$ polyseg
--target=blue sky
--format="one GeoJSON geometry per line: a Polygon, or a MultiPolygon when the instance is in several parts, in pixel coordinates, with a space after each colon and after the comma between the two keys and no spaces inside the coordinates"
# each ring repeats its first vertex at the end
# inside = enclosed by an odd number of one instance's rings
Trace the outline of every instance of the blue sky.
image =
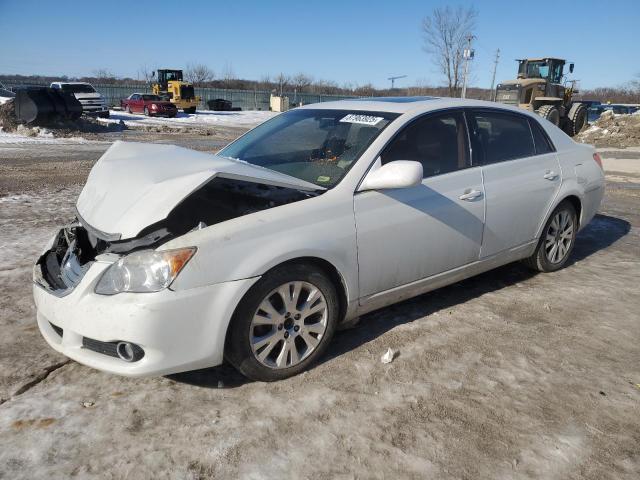
{"type": "MultiPolygon", "coordinates": [[[[118,75],[136,77],[139,66],[179,68],[190,62],[207,64],[219,75],[229,63],[239,78],[258,79],[265,74],[304,72],[317,78],[361,84],[369,82],[378,87],[388,86],[389,75],[408,75],[397,86],[423,83],[438,85],[444,82],[422,49],[421,19],[435,7],[447,4],[428,0],[348,1],[183,1],[66,1],[0,0],[0,73],[40,74],[81,76],[103,67],[118,75]]],[[[640,28],[640,0],[522,1],[479,0],[454,2],[450,5],[474,5],[479,12],[472,85],[484,87],[490,86],[493,57],[497,48],[502,51],[496,79],[514,78],[516,67],[515,58],[527,56],[558,56],[576,62],[575,76],[584,88],[621,85],[640,73],[640,57],[638,35],[640,28]],[[556,12],[555,18],[543,12],[556,12]]]]}

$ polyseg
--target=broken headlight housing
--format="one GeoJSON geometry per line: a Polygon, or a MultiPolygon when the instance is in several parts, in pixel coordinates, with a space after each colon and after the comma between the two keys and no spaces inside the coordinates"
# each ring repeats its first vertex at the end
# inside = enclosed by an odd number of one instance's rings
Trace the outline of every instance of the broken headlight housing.
{"type": "Polygon", "coordinates": [[[124,292],[140,293],[157,292],[168,287],[195,253],[196,247],[162,251],[148,250],[133,252],[121,258],[105,271],[95,287],[95,293],[103,295],[113,295],[124,292]]]}

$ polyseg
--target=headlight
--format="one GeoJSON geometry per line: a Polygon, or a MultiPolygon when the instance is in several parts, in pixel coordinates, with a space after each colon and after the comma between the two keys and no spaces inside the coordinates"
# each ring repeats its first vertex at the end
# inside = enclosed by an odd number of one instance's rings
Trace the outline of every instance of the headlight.
{"type": "Polygon", "coordinates": [[[152,104],[151,107],[154,111],[156,109],[159,107],[155,104],[152,104]]]}
{"type": "Polygon", "coordinates": [[[174,280],[196,251],[195,247],[163,251],[146,250],[132,253],[121,258],[106,270],[96,285],[95,292],[104,295],[112,295],[123,292],[133,292],[137,293],[156,292],[167,288],[174,280]]]}

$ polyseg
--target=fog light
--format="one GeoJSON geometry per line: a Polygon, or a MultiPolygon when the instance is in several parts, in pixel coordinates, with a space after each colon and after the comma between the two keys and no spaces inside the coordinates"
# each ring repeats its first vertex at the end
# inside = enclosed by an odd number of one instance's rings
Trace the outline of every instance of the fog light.
{"type": "Polygon", "coordinates": [[[116,347],[117,355],[123,360],[127,362],[134,362],[140,360],[144,356],[144,352],[141,347],[132,343],[128,342],[119,342],[116,347]]]}

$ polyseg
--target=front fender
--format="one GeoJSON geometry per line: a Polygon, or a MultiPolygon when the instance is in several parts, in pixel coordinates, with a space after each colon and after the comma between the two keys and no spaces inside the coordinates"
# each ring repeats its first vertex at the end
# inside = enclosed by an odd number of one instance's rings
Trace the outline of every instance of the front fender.
{"type": "Polygon", "coordinates": [[[173,283],[171,289],[185,289],[260,276],[279,264],[302,257],[314,257],[330,263],[342,277],[350,302],[357,294],[357,262],[355,229],[352,204],[348,202],[337,202],[317,198],[281,206],[244,216],[186,234],[163,245],[162,249],[196,246],[198,251],[173,283]]]}

